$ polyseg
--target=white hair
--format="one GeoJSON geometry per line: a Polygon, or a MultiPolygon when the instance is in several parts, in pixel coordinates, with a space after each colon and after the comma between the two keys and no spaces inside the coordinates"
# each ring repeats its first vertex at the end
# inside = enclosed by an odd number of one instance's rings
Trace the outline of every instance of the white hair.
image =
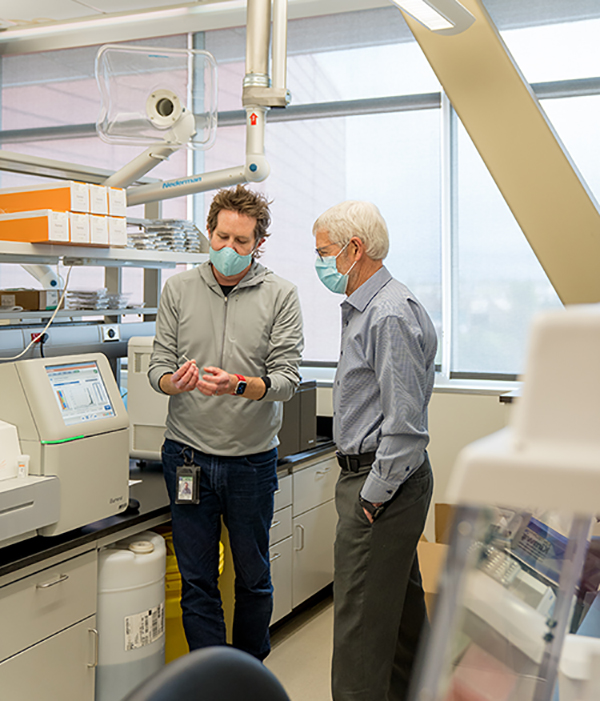
{"type": "Polygon", "coordinates": [[[373,203],[365,201],[345,201],[330,208],[317,219],[313,227],[314,236],[319,231],[326,231],[331,242],[341,247],[346,246],[352,237],[357,237],[364,243],[367,256],[374,260],[382,260],[387,256],[389,248],[389,238],[387,226],[378,208],[373,203]]]}

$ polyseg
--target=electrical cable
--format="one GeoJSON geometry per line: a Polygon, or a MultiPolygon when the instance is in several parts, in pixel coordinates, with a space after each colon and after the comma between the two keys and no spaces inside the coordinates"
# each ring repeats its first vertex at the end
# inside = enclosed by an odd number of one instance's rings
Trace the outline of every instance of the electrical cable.
{"type": "MultiPolygon", "coordinates": [[[[7,358],[0,358],[0,362],[8,362],[17,360],[23,356],[31,347],[35,342],[44,343],[40,340],[53,322],[64,301],[68,287],[69,279],[73,266],[71,265],[68,270],[63,291],[56,308],[53,313],[48,322],[42,331],[34,336],[22,352],[15,356],[7,358]]],[[[43,352],[40,345],[40,349],[43,357],[43,352]]]]}

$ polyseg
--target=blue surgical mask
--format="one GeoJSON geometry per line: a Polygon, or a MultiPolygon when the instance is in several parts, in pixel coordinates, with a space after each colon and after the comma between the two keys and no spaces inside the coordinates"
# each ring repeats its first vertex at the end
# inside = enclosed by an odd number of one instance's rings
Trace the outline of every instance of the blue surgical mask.
{"type": "Polygon", "coordinates": [[[215,267],[219,273],[226,277],[236,276],[249,266],[252,261],[252,256],[254,249],[250,254],[243,256],[237,253],[233,248],[226,246],[218,250],[213,249],[210,245],[209,254],[209,260],[215,267]]]}
{"type": "Polygon", "coordinates": [[[338,294],[345,294],[347,288],[349,274],[356,262],[356,260],[345,275],[341,273],[337,270],[336,260],[339,255],[344,251],[348,244],[346,244],[339,252],[336,256],[318,257],[315,262],[315,268],[318,276],[322,283],[331,291],[338,294]]]}

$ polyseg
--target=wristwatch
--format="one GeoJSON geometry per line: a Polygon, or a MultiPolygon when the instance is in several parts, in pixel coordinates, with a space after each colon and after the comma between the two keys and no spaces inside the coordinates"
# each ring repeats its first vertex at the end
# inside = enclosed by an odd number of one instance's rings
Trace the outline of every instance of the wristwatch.
{"type": "Polygon", "coordinates": [[[362,507],[370,514],[373,520],[376,520],[381,514],[385,510],[386,504],[385,502],[377,506],[375,506],[372,502],[368,501],[363,498],[359,496],[359,502],[362,507]]]}
{"type": "Polygon", "coordinates": [[[247,381],[245,377],[236,373],[235,376],[238,380],[238,382],[232,394],[237,395],[243,395],[246,389],[247,385],[247,381]]]}

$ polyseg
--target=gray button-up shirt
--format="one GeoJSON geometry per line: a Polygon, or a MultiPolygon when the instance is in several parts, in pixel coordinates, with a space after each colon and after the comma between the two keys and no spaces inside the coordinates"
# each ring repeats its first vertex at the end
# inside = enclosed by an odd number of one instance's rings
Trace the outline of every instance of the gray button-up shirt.
{"type": "Polygon", "coordinates": [[[342,332],[340,356],[333,389],[333,433],[338,449],[347,455],[376,451],[376,458],[361,493],[362,497],[374,503],[388,501],[405,480],[421,465],[428,442],[427,407],[433,388],[437,339],[434,327],[426,311],[407,287],[392,277],[383,266],[342,303],[342,332]]]}

